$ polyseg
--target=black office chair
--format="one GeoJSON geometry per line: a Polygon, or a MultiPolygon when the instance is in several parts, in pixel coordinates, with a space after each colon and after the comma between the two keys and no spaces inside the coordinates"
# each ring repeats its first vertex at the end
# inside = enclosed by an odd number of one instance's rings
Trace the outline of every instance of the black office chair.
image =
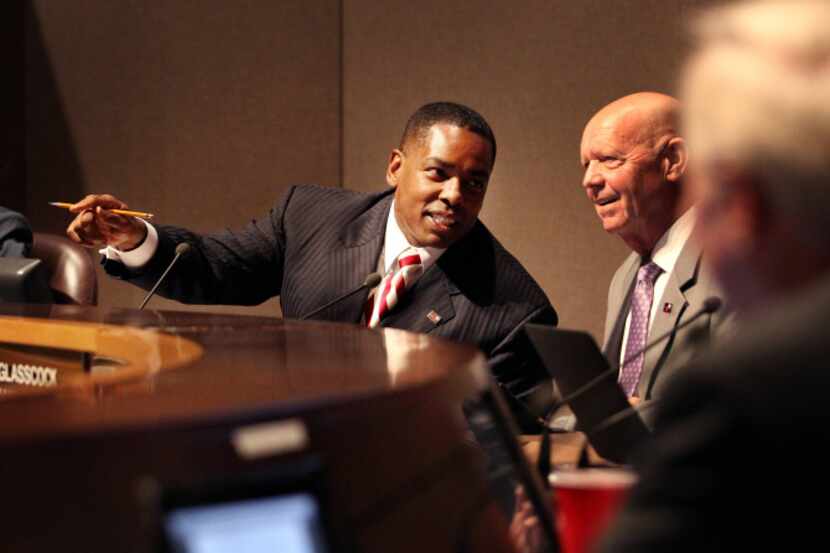
{"type": "Polygon", "coordinates": [[[81,246],[61,236],[36,232],[31,252],[29,257],[41,259],[46,267],[49,274],[49,284],[54,296],[54,303],[60,304],[91,305],[97,305],[97,284],[96,267],[87,250],[81,246]]]}

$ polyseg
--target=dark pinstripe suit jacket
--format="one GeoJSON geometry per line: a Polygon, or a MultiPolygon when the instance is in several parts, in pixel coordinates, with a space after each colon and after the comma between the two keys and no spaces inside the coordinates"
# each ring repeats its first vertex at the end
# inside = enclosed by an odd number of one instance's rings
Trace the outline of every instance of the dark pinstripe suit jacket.
{"type": "MultiPolygon", "coordinates": [[[[376,267],[383,244],[387,217],[392,203],[392,188],[380,194],[363,194],[336,188],[297,185],[266,216],[237,231],[228,230],[203,237],[177,227],[159,226],[159,250],[143,273],[117,275],[149,289],[173,257],[176,244],[186,240],[194,246],[191,252],[181,259],[158,290],[161,295],[187,303],[254,305],[279,294],[285,318],[299,318],[358,286],[376,267]]],[[[477,345],[489,358],[494,376],[515,395],[524,399],[547,376],[521,329],[526,322],[557,324],[557,315],[542,290],[512,255],[508,253],[479,221],[469,234],[452,246],[420,277],[399,305],[382,321],[381,325],[440,336],[477,345]],[[432,310],[442,317],[436,325],[426,316],[432,310]]],[[[315,316],[320,320],[360,322],[367,293],[354,295],[315,316]]],[[[117,274],[121,265],[108,263],[108,272],[117,274]]]]}

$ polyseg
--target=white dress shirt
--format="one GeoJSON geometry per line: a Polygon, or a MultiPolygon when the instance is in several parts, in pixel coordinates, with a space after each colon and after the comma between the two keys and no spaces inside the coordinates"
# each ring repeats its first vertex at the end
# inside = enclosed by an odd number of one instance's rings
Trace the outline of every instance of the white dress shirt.
{"type": "MultiPolygon", "coordinates": [[[[658,307],[662,304],[661,299],[668,283],[671,274],[684,247],[691,236],[695,223],[695,209],[693,206],[677,219],[658,241],[652,251],[650,260],[657,264],[662,270],[655,282],[654,293],[648,324],[649,332],[655,319],[658,307]]],[[[620,365],[621,369],[626,356],[626,349],[631,319],[630,309],[625,323],[620,356],[620,365]]]]}
{"type": "MultiPolygon", "coordinates": [[[[395,269],[395,264],[398,258],[405,250],[412,248],[416,250],[421,259],[422,270],[418,278],[430,268],[446,250],[445,248],[425,247],[417,247],[410,244],[400,228],[395,213],[395,202],[393,199],[386,225],[382,257],[378,261],[378,270],[384,277],[395,269]]],[[[382,282],[372,290],[368,296],[374,306],[378,300],[377,290],[382,282]]]]}
{"type": "Polygon", "coordinates": [[[398,257],[408,248],[414,248],[420,256],[423,269],[421,275],[428,270],[446,250],[445,248],[425,247],[417,247],[410,244],[401,230],[396,218],[395,211],[395,201],[393,200],[387,220],[384,243],[383,264],[383,275],[385,275],[394,269],[394,264],[398,257]]]}

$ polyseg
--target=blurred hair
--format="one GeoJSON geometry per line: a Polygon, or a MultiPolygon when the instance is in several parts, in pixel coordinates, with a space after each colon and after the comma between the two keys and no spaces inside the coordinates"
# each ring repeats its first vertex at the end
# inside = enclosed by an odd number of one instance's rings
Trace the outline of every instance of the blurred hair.
{"type": "Polygon", "coordinates": [[[695,28],[699,45],[686,68],[682,85],[684,105],[684,126],[691,153],[702,163],[715,161],[731,163],[758,179],[765,202],[770,209],[798,224],[802,236],[808,240],[830,240],[827,224],[830,220],[830,3],[825,0],[746,1],[709,11],[699,19],[695,28]]]}
{"type": "Polygon", "coordinates": [[[468,130],[484,138],[490,143],[492,152],[492,164],[496,160],[496,141],[492,130],[486,120],[477,112],[471,108],[460,104],[449,102],[434,102],[422,106],[408,119],[399,145],[402,150],[410,140],[423,140],[432,126],[439,124],[448,124],[468,130]]]}

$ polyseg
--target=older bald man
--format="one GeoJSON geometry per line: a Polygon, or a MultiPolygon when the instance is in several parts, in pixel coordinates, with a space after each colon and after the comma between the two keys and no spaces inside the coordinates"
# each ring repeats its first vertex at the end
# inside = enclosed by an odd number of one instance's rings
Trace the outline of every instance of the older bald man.
{"type": "MultiPolygon", "coordinates": [[[[664,383],[708,343],[712,335],[723,330],[724,310],[702,317],[690,326],[671,332],[700,310],[707,298],[720,295],[720,291],[702,263],[700,247],[691,238],[695,223],[695,212],[683,190],[688,157],[685,141],[678,131],[680,103],[670,96],[651,92],[640,92],[619,99],[604,107],[591,118],[583,133],[580,156],[584,170],[583,187],[605,230],[620,237],[632,252],[616,272],[609,288],[604,350],[610,361],[620,367],[619,382],[632,403],[659,397],[664,383]],[[637,355],[652,339],[671,331],[670,337],[644,354],[637,355]]],[[[651,420],[644,411],[644,420],[651,420]]]]}

